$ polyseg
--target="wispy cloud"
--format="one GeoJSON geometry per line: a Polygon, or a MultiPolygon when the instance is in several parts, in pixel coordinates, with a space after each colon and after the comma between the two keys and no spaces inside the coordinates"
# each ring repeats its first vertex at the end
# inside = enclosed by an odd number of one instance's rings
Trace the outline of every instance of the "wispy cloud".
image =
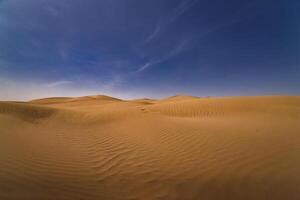
{"type": "Polygon", "coordinates": [[[193,6],[199,1],[197,0],[184,0],[175,7],[170,13],[165,16],[161,17],[156,24],[155,28],[154,29],[145,40],[144,44],[145,43],[147,43],[151,41],[158,36],[161,31],[171,23],[178,19],[179,17],[185,13],[193,6]]]}
{"type": "Polygon", "coordinates": [[[226,27],[233,25],[242,21],[242,19],[233,19],[221,23],[213,27],[203,30],[203,32],[198,35],[194,38],[188,38],[183,40],[179,43],[172,49],[166,54],[159,58],[154,58],[147,62],[141,66],[136,70],[137,73],[142,72],[148,69],[149,68],[166,61],[173,58],[178,55],[191,46],[191,41],[202,39],[226,27]]]}
{"type": "Polygon", "coordinates": [[[197,0],[187,0],[183,1],[176,7],[175,8],[171,14],[170,14],[169,18],[170,22],[174,21],[175,20],[186,12],[199,1],[197,0]]]}
{"type": "Polygon", "coordinates": [[[179,43],[172,49],[166,54],[161,57],[152,59],[148,62],[147,62],[141,66],[136,70],[137,73],[141,72],[149,68],[158,64],[166,61],[173,58],[184,51],[185,50],[189,47],[190,47],[190,43],[191,39],[184,39],[179,43]]]}
{"type": "Polygon", "coordinates": [[[45,8],[47,12],[51,15],[55,17],[59,16],[59,10],[56,8],[52,6],[48,6],[50,5],[46,6],[46,8],[45,8]]]}
{"type": "Polygon", "coordinates": [[[155,28],[153,32],[145,39],[145,43],[147,43],[154,39],[159,33],[161,30],[161,24],[159,23],[157,23],[155,28]]]}
{"type": "Polygon", "coordinates": [[[64,85],[72,84],[73,82],[72,81],[64,80],[59,80],[61,81],[56,81],[46,84],[47,87],[52,88],[64,85]]]}
{"type": "Polygon", "coordinates": [[[240,22],[244,20],[240,18],[238,19],[233,19],[226,21],[223,22],[218,24],[213,27],[206,29],[201,33],[200,34],[199,32],[198,39],[202,39],[214,33],[219,31],[224,28],[231,26],[240,22]]]}
{"type": "Polygon", "coordinates": [[[157,60],[152,60],[148,62],[139,67],[136,71],[138,73],[143,71],[152,66],[161,62],[163,61],[157,60]]]}
{"type": "MultiPolygon", "coordinates": [[[[226,27],[233,25],[242,21],[243,19],[238,18],[240,19],[234,19],[228,20],[218,24],[215,26],[204,30],[196,36],[194,37],[189,37],[184,39],[180,42],[166,54],[161,57],[152,59],[141,66],[136,70],[137,73],[142,72],[149,68],[166,61],[173,58],[181,53],[187,49],[191,47],[192,41],[196,42],[197,40],[202,39],[226,27]]],[[[194,1],[188,1],[177,8],[177,15],[185,11],[191,6],[197,2],[196,0],[194,1]]],[[[152,34],[151,40],[156,34],[158,33],[154,34],[152,34]]]]}
{"type": "Polygon", "coordinates": [[[105,90],[109,91],[117,89],[124,81],[122,77],[119,74],[115,74],[110,80],[101,85],[101,89],[102,88],[105,90]]]}

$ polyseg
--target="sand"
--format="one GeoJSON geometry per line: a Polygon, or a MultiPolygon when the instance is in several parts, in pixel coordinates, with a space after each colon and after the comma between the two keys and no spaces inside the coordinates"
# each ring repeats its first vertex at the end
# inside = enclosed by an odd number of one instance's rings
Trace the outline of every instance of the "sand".
{"type": "Polygon", "coordinates": [[[88,200],[93,199],[106,200],[150,200],[154,199],[179,200],[266,200],[300,200],[300,97],[285,96],[202,98],[183,96],[176,96],[162,100],[142,99],[127,101],[105,96],[90,96],[77,98],[52,98],[36,100],[28,102],[0,102],[0,200],[88,200]]]}

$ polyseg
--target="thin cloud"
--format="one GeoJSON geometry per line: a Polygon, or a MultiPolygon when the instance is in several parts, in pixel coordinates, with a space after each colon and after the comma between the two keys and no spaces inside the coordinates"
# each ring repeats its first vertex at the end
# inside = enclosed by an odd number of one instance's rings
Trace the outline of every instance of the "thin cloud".
{"type": "Polygon", "coordinates": [[[171,22],[175,20],[186,12],[199,1],[197,0],[188,0],[184,1],[177,6],[171,14],[170,16],[170,20],[171,22]]]}
{"type": "Polygon", "coordinates": [[[166,61],[173,58],[184,51],[188,48],[190,47],[190,39],[186,39],[182,41],[179,44],[169,51],[170,52],[161,57],[156,59],[153,59],[139,67],[136,71],[138,73],[143,71],[149,68],[158,64],[166,61]]]}
{"type": "Polygon", "coordinates": [[[244,20],[242,19],[234,19],[227,21],[219,24],[211,28],[204,31],[203,32],[202,34],[199,34],[198,39],[201,39],[205,37],[222,29],[226,27],[228,27],[235,24],[240,22],[244,20]]]}
{"type": "Polygon", "coordinates": [[[73,82],[72,81],[62,80],[61,81],[57,81],[46,84],[47,87],[52,88],[64,85],[72,84],[73,82]]]}
{"type": "Polygon", "coordinates": [[[186,0],[182,2],[178,5],[178,6],[174,8],[174,10],[170,12],[170,14],[164,17],[162,17],[156,25],[155,28],[151,34],[146,38],[144,43],[147,43],[151,41],[158,36],[161,31],[169,24],[173,22],[186,12],[199,1],[197,0],[186,0]]]}
{"type": "Polygon", "coordinates": [[[140,66],[136,72],[141,72],[154,65],[155,64],[159,63],[159,61],[151,61],[144,64],[145,65],[140,66]]]}
{"type": "Polygon", "coordinates": [[[117,89],[124,81],[120,75],[117,74],[115,75],[107,82],[101,85],[101,86],[104,90],[108,90],[109,91],[117,89]]]}
{"type": "Polygon", "coordinates": [[[46,6],[46,11],[51,15],[55,17],[59,16],[59,14],[60,14],[58,9],[52,6],[46,6]]]}
{"type": "Polygon", "coordinates": [[[161,30],[161,25],[160,24],[156,24],[156,26],[153,32],[145,39],[145,43],[147,43],[154,39],[159,33],[161,30]]]}

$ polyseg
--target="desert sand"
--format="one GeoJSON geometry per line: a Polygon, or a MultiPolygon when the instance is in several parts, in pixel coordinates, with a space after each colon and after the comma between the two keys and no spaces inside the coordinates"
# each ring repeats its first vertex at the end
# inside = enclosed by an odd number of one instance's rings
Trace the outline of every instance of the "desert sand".
{"type": "Polygon", "coordinates": [[[150,200],[154,199],[181,200],[300,200],[300,97],[294,96],[233,97],[215,98],[201,98],[186,96],[176,96],[160,100],[147,99],[123,100],[105,96],[89,96],[76,98],[55,98],[41,99],[28,102],[0,102],[0,200],[7,200],[122,200],[150,200]]]}

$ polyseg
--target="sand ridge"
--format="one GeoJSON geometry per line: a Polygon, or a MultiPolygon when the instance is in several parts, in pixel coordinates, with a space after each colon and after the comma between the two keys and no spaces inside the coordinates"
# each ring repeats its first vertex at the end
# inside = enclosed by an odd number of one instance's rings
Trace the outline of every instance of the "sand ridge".
{"type": "Polygon", "coordinates": [[[233,199],[289,199],[294,200],[299,199],[300,183],[300,97],[296,96],[227,97],[221,98],[200,98],[180,95],[160,100],[147,99],[123,100],[100,95],[74,98],[51,98],[35,100],[28,102],[0,102],[0,199],[73,199],[117,199],[185,199],[202,199],[206,200],[233,199]]]}

